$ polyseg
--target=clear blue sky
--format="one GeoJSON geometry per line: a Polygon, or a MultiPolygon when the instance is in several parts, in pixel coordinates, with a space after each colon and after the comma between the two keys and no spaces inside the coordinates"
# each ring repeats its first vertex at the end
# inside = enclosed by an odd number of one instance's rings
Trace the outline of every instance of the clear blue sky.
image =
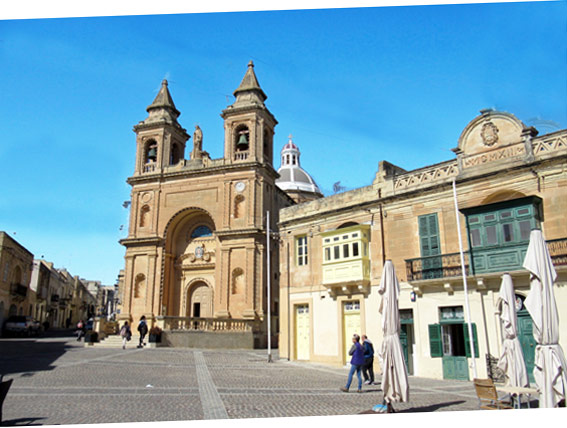
{"type": "Polygon", "coordinates": [[[117,243],[127,230],[128,212],[121,204],[130,198],[130,188],[125,181],[133,172],[135,152],[133,125],[147,116],[145,109],[152,101],[165,77],[180,114],[179,121],[191,134],[197,122],[203,130],[205,148],[214,159],[223,156],[223,123],[219,113],[233,101],[232,92],[238,87],[250,59],[254,60],[257,77],[268,98],[267,105],[278,121],[274,149],[277,154],[291,132],[302,153],[302,165],[328,195],[336,181],[350,189],[371,184],[380,160],[386,160],[409,170],[451,159],[460,133],[481,109],[490,107],[514,114],[527,125],[535,125],[542,134],[567,127],[567,10],[565,2],[550,2],[388,7],[352,9],[218,13],[117,17],[13,20],[0,21],[1,92],[0,117],[2,140],[0,147],[2,194],[0,201],[0,230],[5,230],[33,253],[76,275],[112,284],[123,265],[124,248],[117,243]]]}

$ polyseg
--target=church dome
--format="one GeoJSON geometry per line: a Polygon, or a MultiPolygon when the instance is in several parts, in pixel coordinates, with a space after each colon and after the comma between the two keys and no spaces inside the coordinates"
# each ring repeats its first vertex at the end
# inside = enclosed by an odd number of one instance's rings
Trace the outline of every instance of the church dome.
{"type": "Polygon", "coordinates": [[[281,151],[281,165],[278,171],[280,176],[276,181],[276,185],[282,190],[289,194],[300,193],[303,195],[302,200],[313,199],[322,197],[322,193],[313,179],[306,171],[301,168],[300,163],[300,152],[298,146],[293,142],[291,134],[288,141],[283,147],[281,151]]]}

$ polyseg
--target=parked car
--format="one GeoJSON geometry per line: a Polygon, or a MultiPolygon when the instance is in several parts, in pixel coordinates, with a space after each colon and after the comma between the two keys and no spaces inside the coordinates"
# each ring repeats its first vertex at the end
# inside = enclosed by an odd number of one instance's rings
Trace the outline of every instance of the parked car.
{"type": "Polygon", "coordinates": [[[15,334],[31,336],[33,334],[38,335],[41,331],[41,324],[30,316],[21,316],[16,315],[8,317],[4,324],[4,334],[15,334]]]}

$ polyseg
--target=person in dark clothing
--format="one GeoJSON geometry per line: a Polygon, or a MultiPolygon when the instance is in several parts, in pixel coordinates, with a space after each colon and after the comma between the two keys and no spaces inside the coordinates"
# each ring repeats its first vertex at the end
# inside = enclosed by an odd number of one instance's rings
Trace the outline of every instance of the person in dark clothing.
{"type": "Polygon", "coordinates": [[[344,392],[348,392],[355,370],[357,375],[358,381],[358,393],[362,392],[362,386],[361,369],[364,363],[364,352],[361,344],[360,343],[360,335],[354,334],[352,339],[353,345],[349,351],[349,355],[352,355],[351,362],[351,368],[348,377],[347,383],[345,387],[339,389],[344,392]]]}
{"type": "Polygon", "coordinates": [[[148,327],[147,325],[145,316],[142,316],[139,323],[138,328],[137,328],[140,334],[140,338],[138,348],[142,348],[144,345],[144,338],[148,331],[148,327]]]}
{"type": "Polygon", "coordinates": [[[373,368],[374,354],[374,350],[372,342],[368,339],[366,335],[362,335],[363,348],[364,352],[364,364],[362,368],[363,377],[364,377],[365,384],[370,385],[374,383],[374,373],[373,368]]]}

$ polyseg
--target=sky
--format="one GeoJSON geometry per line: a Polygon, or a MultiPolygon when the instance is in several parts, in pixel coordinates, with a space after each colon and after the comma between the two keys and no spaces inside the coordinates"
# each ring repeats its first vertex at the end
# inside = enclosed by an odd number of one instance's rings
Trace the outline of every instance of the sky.
{"type": "MultiPolygon", "coordinates": [[[[544,134],[567,127],[567,2],[533,2],[382,7],[342,8],[329,1],[331,9],[168,14],[204,9],[166,8],[132,9],[132,13],[151,13],[160,15],[44,18],[19,10],[0,14],[0,84],[1,166],[0,230],[4,230],[35,255],[84,278],[113,285],[124,264],[125,249],[117,242],[127,234],[129,212],[122,204],[130,199],[130,187],[125,181],[134,172],[135,135],[131,127],[147,117],[146,107],[153,101],[164,77],[180,113],[179,122],[190,134],[198,123],[203,132],[203,148],[215,159],[223,156],[223,123],[220,112],[234,101],[233,92],[241,82],[249,61],[253,59],[259,83],[268,97],[266,104],[278,121],[274,140],[275,168],[280,167],[279,153],[291,133],[301,152],[301,166],[311,174],[325,195],[332,194],[336,181],[347,190],[370,185],[382,159],[409,170],[452,159],[463,128],[486,107],[508,112],[544,134]]],[[[320,7],[324,2],[286,2],[285,4],[320,7]]],[[[60,9],[60,16],[74,16],[74,10],[60,9]]],[[[109,7],[93,14],[112,14],[117,11],[109,7]]]]}

